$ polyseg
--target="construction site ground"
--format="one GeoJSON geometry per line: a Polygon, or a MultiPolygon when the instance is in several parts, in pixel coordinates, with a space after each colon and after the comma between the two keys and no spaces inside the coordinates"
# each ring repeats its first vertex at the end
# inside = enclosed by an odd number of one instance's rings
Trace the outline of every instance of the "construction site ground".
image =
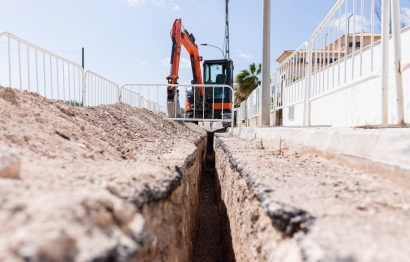
{"type": "MultiPolygon", "coordinates": [[[[254,197],[258,199],[264,211],[270,218],[275,229],[282,233],[277,238],[272,237],[270,241],[265,241],[259,253],[265,253],[265,261],[409,261],[410,253],[408,246],[410,239],[410,192],[405,188],[398,185],[383,177],[353,168],[331,159],[327,159],[309,151],[288,145],[283,141],[278,141],[255,139],[244,139],[228,135],[220,136],[216,140],[217,170],[228,169],[233,170],[246,184],[250,190],[240,201],[246,202],[254,197]],[[230,163],[223,163],[222,155],[224,158],[230,163]]],[[[240,220],[248,210],[239,210],[229,219],[240,220]]],[[[261,259],[257,251],[250,248],[248,254],[256,254],[244,258],[249,259],[261,259]]]]}
{"type": "Polygon", "coordinates": [[[216,150],[207,153],[206,132],[194,124],[177,123],[147,110],[120,104],[91,107],[74,107],[65,102],[47,99],[35,93],[0,87],[0,238],[0,261],[285,261],[410,261],[410,193],[408,189],[380,175],[352,167],[335,159],[328,159],[312,151],[281,141],[251,137],[245,138],[227,133],[215,135],[215,144],[207,143],[216,150]]]}
{"type": "Polygon", "coordinates": [[[144,204],[167,197],[173,189],[177,187],[181,179],[179,170],[188,156],[197,150],[196,142],[205,136],[205,132],[194,125],[184,125],[164,120],[163,116],[154,114],[146,109],[138,109],[122,104],[92,107],[74,107],[62,101],[49,100],[37,94],[0,87],[0,157],[3,165],[9,161],[20,163],[20,172],[2,172],[0,183],[0,261],[14,261],[19,259],[28,259],[32,261],[89,261],[112,256],[126,261],[142,247],[138,246],[145,241],[144,220],[141,215],[141,209],[144,204]]]}

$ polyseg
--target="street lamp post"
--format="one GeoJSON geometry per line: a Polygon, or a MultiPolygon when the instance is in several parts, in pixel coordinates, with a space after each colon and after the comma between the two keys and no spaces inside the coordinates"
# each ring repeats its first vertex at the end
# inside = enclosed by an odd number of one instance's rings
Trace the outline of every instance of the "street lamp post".
{"type": "Polygon", "coordinates": [[[263,0],[263,34],[262,57],[262,77],[261,86],[262,92],[260,92],[260,97],[261,105],[259,110],[260,114],[259,119],[260,119],[259,126],[270,126],[270,35],[271,27],[270,29],[271,13],[271,0],[263,0]]]}
{"type": "Polygon", "coordinates": [[[348,18],[347,22],[348,26],[346,27],[348,27],[347,36],[349,36],[350,32],[350,19],[353,15],[352,13],[348,18]]]}
{"type": "Polygon", "coordinates": [[[200,44],[203,46],[209,46],[219,49],[221,51],[223,59],[225,57],[223,52],[222,49],[216,46],[204,43],[205,44],[200,44]]]}

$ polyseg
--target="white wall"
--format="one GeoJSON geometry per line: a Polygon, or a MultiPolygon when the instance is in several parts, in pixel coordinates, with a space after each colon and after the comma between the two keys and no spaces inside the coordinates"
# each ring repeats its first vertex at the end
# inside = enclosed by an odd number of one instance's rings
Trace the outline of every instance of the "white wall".
{"type": "MultiPolygon", "coordinates": [[[[381,79],[378,78],[312,102],[311,105],[311,125],[355,126],[364,125],[380,124],[382,112],[381,101],[382,96],[381,83],[381,79]]],[[[393,42],[391,38],[390,42],[389,81],[389,124],[394,124],[398,123],[396,111],[396,89],[394,81],[394,65],[393,42]]],[[[338,64],[336,63],[334,68],[331,67],[320,73],[321,84],[324,80],[325,85],[319,84],[312,79],[312,87],[313,95],[322,93],[332,89],[332,82],[334,79],[334,86],[338,87],[338,64]],[[329,85],[326,84],[329,76],[329,85]]],[[[405,122],[410,123],[410,69],[403,72],[404,103],[405,113],[405,122]]],[[[410,60],[410,28],[406,28],[402,33],[402,60],[410,60]]],[[[371,72],[371,53],[370,49],[363,50],[363,60],[362,75],[364,76],[371,72]]],[[[300,125],[300,117],[303,121],[303,107],[301,108],[295,108],[295,121],[291,121],[285,122],[286,118],[287,110],[284,110],[284,124],[289,126],[300,125]],[[297,113],[301,110],[302,114],[297,113]]],[[[381,46],[379,42],[374,48],[374,66],[375,70],[381,69],[381,46]]],[[[356,54],[354,65],[355,80],[359,77],[360,71],[360,61],[359,54],[356,54]]],[[[345,61],[341,61],[340,68],[341,83],[344,84],[344,75],[345,61]]],[[[346,60],[347,66],[346,72],[351,72],[352,72],[352,56],[346,60]]],[[[352,80],[351,73],[347,74],[347,84],[352,80]]]]}

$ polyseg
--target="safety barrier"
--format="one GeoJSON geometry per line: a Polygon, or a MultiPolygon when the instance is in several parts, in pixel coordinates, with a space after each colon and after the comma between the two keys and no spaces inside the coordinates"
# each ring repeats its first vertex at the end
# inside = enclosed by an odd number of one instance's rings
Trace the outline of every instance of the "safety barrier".
{"type": "Polygon", "coordinates": [[[247,113],[246,113],[249,118],[255,117],[259,116],[260,108],[260,87],[257,87],[250,95],[246,101],[246,109],[247,113]]]}
{"type": "Polygon", "coordinates": [[[271,81],[275,89],[273,91],[277,96],[273,98],[276,102],[275,106],[276,110],[298,104],[303,103],[303,99],[306,85],[305,77],[306,79],[307,69],[308,43],[304,43],[277,68],[274,74],[271,75],[271,81]]]}
{"type": "Polygon", "coordinates": [[[161,113],[165,114],[166,112],[166,107],[152,101],[151,101],[138,93],[133,91],[126,88],[121,88],[121,102],[128,104],[134,107],[145,108],[153,112],[158,114],[161,113]]]}
{"type": "Polygon", "coordinates": [[[192,102],[191,112],[185,111],[182,117],[178,117],[177,107],[180,103],[175,96],[174,102],[175,108],[174,120],[193,121],[213,122],[230,123],[232,129],[234,124],[234,103],[232,102],[234,97],[234,91],[232,87],[228,85],[220,85],[222,84],[214,85],[210,84],[202,85],[194,85],[166,85],[169,86],[173,86],[177,88],[177,93],[184,94],[183,101],[185,105],[185,99],[189,100],[192,96],[192,102]],[[204,91],[200,99],[197,99],[197,95],[201,92],[200,89],[202,87],[204,91]],[[225,103],[230,104],[228,109],[225,108],[225,103]]]}
{"type": "Polygon", "coordinates": [[[144,96],[127,89],[127,85],[121,87],[116,83],[97,74],[89,70],[85,71],[81,66],[7,32],[0,32],[0,44],[2,44],[0,51],[0,85],[2,85],[38,93],[43,96],[52,99],[62,100],[74,106],[97,106],[103,104],[113,104],[123,101],[132,106],[147,108],[155,113],[166,113],[166,107],[154,102],[150,100],[150,94],[145,98],[144,96]]]}
{"type": "Polygon", "coordinates": [[[84,95],[85,93],[85,106],[97,106],[103,104],[114,104],[120,101],[119,95],[119,85],[87,69],[85,73],[85,77],[86,81],[84,95]]]}
{"type": "Polygon", "coordinates": [[[166,106],[160,105],[160,99],[165,105],[165,101],[167,93],[165,88],[165,84],[126,84],[120,87],[121,93],[121,102],[134,106],[142,108],[146,108],[158,114],[161,113],[166,114],[166,106]],[[154,98],[156,102],[153,101],[154,98]]]}
{"type": "Polygon", "coordinates": [[[121,102],[148,109],[156,113],[167,113],[167,108],[162,104],[166,104],[167,93],[168,87],[175,87],[178,95],[174,98],[172,110],[174,110],[173,115],[167,115],[168,119],[201,122],[199,121],[213,122],[233,123],[234,115],[232,113],[234,109],[231,100],[233,97],[234,91],[232,87],[227,85],[191,85],[180,84],[176,85],[164,84],[126,84],[121,87],[121,102]],[[192,99],[192,108],[186,112],[186,99],[192,99]],[[201,93],[201,99],[196,98],[200,91],[200,87],[204,88],[204,93],[201,93]],[[229,110],[221,105],[229,101],[229,110]],[[205,106],[205,110],[201,109],[205,106]]]}
{"type": "Polygon", "coordinates": [[[79,106],[83,105],[84,80],[84,71],[81,66],[11,34],[6,32],[0,32],[0,41],[6,38],[6,42],[1,42],[6,48],[1,50],[0,57],[8,57],[0,60],[0,67],[8,69],[0,73],[1,84],[11,87],[17,87],[21,90],[27,90],[32,92],[36,92],[47,98],[63,100],[73,105],[79,106]]]}
{"type": "Polygon", "coordinates": [[[123,86],[123,87],[120,88],[121,92],[120,97],[120,101],[129,105],[133,107],[141,107],[141,95],[138,93],[127,88],[123,86]]]}
{"type": "Polygon", "coordinates": [[[388,66],[388,60],[389,14],[387,7],[390,5],[383,1],[383,16],[380,22],[380,26],[382,30],[376,37],[375,32],[376,25],[375,14],[375,1],[371,0],[365,3],[365,0],[339,0],[328,15],[313,34],[309,43],[309,67],[308,71],[313,73],[309,75],[308,84],[309,90],[306,94],[304,124],[310,125],[311,121],[311,102],[371,80],[379,77],[379,85],[382,86],[383,77],[382,72],[386,72],[387,68],[376,67],[374,61],[375,54],[377,54],[381,56],[381,63],[382,67],[388,66]],[[375,40],[378,41],[380,38],[382,46],[380,52],[375,53],[375,40]]]}

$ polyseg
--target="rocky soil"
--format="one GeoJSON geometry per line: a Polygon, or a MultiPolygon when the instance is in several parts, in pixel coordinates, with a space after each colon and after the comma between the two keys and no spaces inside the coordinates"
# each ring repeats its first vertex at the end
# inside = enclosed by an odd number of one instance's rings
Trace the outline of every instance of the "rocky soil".
{"type": "Polygon", "coordinates": [[[410,241],[410,192],[388,180],[379,176],[344,166],[335,161],[319,157],[313,153],[287,146],[285,141],[275,143],[258,139],[246,140],[235,137],[227,137],[219,136],[216,142],[216,168],[224,191],[223,198],[227,205],[231,223],[232,237],[236,259],[279,261],[409,261],[410,255],[409,245],[410,241]],[[252,204],[256,198],[270,220],[277,236],[264,226],[260,219],[264,219],[252,204]],[[274,237],[272,240],[261,243],[261,240],[274,237]],[[237,194],[237,190],[242,190],[243,194],[237,194]]]}
{"type": "Polygon", "coordinates": [[[141,208],[146,204],[156,200],[166,198],[180,183],[185,158],[197,150],[196,144],[205,136],[197,127],[164,120],[162,116],[156,115],[145,109],[132,108],[126,104],[106,105],[94,107],[73,107],[62,101],[50,100],[33,93],[0,87],[0,225],[0,261],[26,260],[31,261],[83,261],[100,260],[127,261],[135,256],[149,237],[144,226],[146,222],[141,214],[141,208]]]}

